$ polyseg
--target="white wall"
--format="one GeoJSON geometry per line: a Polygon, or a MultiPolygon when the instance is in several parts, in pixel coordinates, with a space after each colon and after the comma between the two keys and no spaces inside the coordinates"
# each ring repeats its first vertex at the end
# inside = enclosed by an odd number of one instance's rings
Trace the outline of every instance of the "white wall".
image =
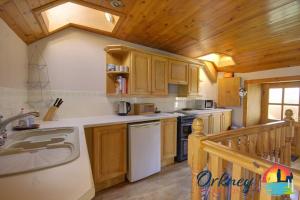
{"type": "MultiPolygon", "coordinates": [[[[170,55],[172,54],[119,40],[112,38],[84,31],[70,28],[43,39],[29,46],[29,54],[31,55],[40,52],[44,58],[48,66],[48,70],[50,79],[50,87],[48,88],[49,100],[61,96],[65,101],[58,114],[59,117],[74,117],[109,114],[114,113],[114,103],[120,99],[114,98],[107,98],[105,94],[105,83],[106,55],[104,49],[107,45],[116,44],[124,44],[130,46],[170,55]]],[[[176,88],[171,86],[170,89],[172,94],[168,97],[164,98],[134,98],[124,99],[133,102],[153,102],[157,104],[158,108],[164,111],[172,111],[186,106],[187,98],[175,98],[176,88]]],[[[202,69],[201,72],[201,91],[203,98],[211,98],[215,99],[216,95],[216,84],[211,84],[202,69]]],[[[47,106],[43,105],[36,105],[36,109],[44,111],[47,106]]],[[[30,97],[38,95],[38,91],[30,91],[30,97]]]]}
{"type": "MultiPolygon", "coordinates": [[[[296,67],[282,68],[255,72],[245,73],[237,73],[236,72],[235,77],[241,77],[242,79],[242,84],[244,80],[262,79],[265,78],[279,77],[292,76],[300,75],[300,66],[294,66],[296,67]]],[[[242,126],[243,122],[243,105],[239,106],[241,107],[232,107],[233,111],[233,123],[236,125],[242,126]]],[[[223,73],[219,73],[219,77],[223,77],[223,73]]]]}
{"type": "Polygon", "coordinates": [[[27,56],[27,45],[8,27],[4,21],[0,17],[0,115],[6,117],[14,115],[23,107],[28,107],[26,106],[27,96],[27,77],[28,71],[27,65],[28,61],[27,56]]]}

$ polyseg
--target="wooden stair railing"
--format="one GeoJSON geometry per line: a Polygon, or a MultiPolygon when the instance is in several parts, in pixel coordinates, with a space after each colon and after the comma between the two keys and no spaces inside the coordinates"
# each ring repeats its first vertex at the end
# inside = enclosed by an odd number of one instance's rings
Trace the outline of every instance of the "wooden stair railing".
{"type": "Polygon", "coordinates": [[[300,142],[300,122],[295,122],[294,127],[295,128],[294,131],[294,136],[292,144],[292,150],[293,154],[298,155],[296,156],[300,156],[300,144],[299,146],[300,142]]]}
{"type": "MultiPolygon", "coordinates": [[[[188,140],[188,163],[191,168],[192,174],[192,200],[209,199],[232,199],[236,200],[241,199],[258,199],[262,200],[277,199],[268,195],[260,183],[261,177],[266,170],[276,163],[290,167],[291,163],[291,145],[294,134],[295,123],[292,117],[293,114],[291,110],[286,110],[284,121],[275,122],[238,129],[207,136],[203,135],[203,121],[199,118],[195,119],[192,126],[193,131],[188,140]],[[218,184],[214,184],[208,188],[203,187],[199,187],[197,176],[207,168],[211,173],[213,178],[222,176],[223,172],[228,172],[232,178],[237,180],[241,178],[250,180],[253,179],[256,187],[251,189],[251,192],[243,193],[241,187],[219,187],[218,184]]],[[[300,171],[293,169],[295,187],[300,189],[300,171]]]]}

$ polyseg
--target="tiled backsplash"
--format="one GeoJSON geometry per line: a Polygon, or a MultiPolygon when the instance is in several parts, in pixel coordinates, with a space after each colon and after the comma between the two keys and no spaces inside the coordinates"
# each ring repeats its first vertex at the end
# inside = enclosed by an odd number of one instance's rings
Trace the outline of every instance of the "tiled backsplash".
{"type": "Polygon", "coordinates": [[[29,107],[27,103],[27,90],[25,89],[16,89],[12,88],[0,87],[0,115],[3,115],[5,119],[6,118],[15,115],[19,113],[21,108],[25,108],[27,111],[29,108],[29,107]]]}
{"type": "Polygon", "coordinates": [[[53,90],[45,92],[42,100],[40,90],[25,90],[9,88],[0,87],[0,114],[4,116],[5,118],[19,113],[21,108],[25,108],[25,110],[33,110],[40,111],[42,117],[46,112],[50,105],[51,106],[57,97],[63,98],[64,102],[59,110],[58,110],[56,118],[63,118],[82,117],[104,115],[116,113],[117,103],[121,100],[127,101],[131,103],[155,103],[159,110],[166,112],[172,111],[188,107],[193,107],[194,98],[175,97],[175,95],[166,97],[139,98],[135,97],[125,98],[108,97],[103,93],[92,91],[77,91],[53,90]]]}
{"type": "Polygon", "coordinates": [[[112,114],[116,113],[117,105],[118,101],[122,100],[127,101],[131,103],[155,103],[159,110],[165,112],[177,110],[182,108],[191,107],[193,106],[193,98],[185,98],[173,96],[164,97],[156,98],[135,98],[137,97],[124,98],[108,97],[103,93],[98,92],[94,91],[78,91],[52,90],[47,93],[49,99],[44,101],[45,102],[33,101],[39,98],[32,98],[39,95],[39,91],[30,91],[29,94],[31,100],[30,104],[34,110],[40,111],[42,116],[46,112],[48,107],[51,106],[56,98],[61,98],[65,101],[60,108],[57,113],[57,118],[63,118],[82,117],[102,115],[112,114]]]}

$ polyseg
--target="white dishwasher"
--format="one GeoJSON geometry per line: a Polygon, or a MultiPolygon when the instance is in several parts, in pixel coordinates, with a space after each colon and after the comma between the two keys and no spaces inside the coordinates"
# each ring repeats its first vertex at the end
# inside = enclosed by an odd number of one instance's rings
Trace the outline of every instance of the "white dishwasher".
{"type": "Polygon", "coordinates": [[[149,122],[134,124],[130,124],[128,127],[128,142],[129,146],[128,150],[129,168],[128,172],[127,177],[130,182],[134,182],[144,178],[160,171],[161,169],[161,129],[159,120],[153,122],[149,122]]]}

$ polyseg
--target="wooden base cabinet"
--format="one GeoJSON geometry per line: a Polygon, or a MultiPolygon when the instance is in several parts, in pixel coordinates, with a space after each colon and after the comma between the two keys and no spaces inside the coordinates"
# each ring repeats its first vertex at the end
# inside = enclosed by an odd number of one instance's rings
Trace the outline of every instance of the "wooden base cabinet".
{"type": "Polygon", "coordinates": [[[174,159],[176,155],[177,150],[177,119],[175,118],[171,118],[173,119],[165,119],[161,120],[161,163],[162,167],[165,166],[169,165],[174,163],[174,159]]]}
{"type": "Polygon", "coordinates": [[[230,111],[226,111],[222,113],[222,131],[224,131],[229,130],[232,124],[232,112],[230,111]]]}
{"type": "Polygon", "coordinates": [[[96,191],[98,191],[119,183],[125,181],[125,176],[127,172],[127,124],[119,124],[121,125],[116,125],[96,127],[91,129],[86,130],[86,136],[92,167],[93,175],[96,191]]]}
{"type": "Polygon", "coordinates": [[[231,118],[232,111],[225,111],[223,112],[217,113],[213,113],[208,115],[198,116],[203,120],[204,126],[204,128],[203,133],[206,135],[219,133],[223,131],[229,130],[229,129],[231,126],[232,120],[232,116],[231,118]]]}

